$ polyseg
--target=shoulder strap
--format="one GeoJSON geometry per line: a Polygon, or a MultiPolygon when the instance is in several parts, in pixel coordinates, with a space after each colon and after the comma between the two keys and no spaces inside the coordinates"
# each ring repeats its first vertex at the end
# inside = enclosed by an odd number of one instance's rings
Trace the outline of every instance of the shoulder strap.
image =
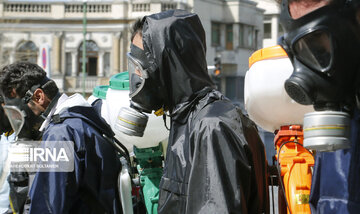
{"type": "Polygon", "coordinates": [[[237,110],[240,116],[241,120],[242,127],[245,138],[252,153],[252,156],[255,174],[257,181],[257,185],[259,201],[259,211],[262,213],[270,213],[269,199],[268,188],[268,180],[269,176],[267,167],[268,167],[264,145],[259,135],[258,134],[258,130],[256,124],[252,120],[242,113],[241,109],[237,108],[237,110]]]}
{"type": "Polygon", "coordinates": [[[58,114],[56,114],[51,117],[51,121],[55,124],[59,124],[63,122],[64,120],[68,118],[69,117],[60,117],[60,115],[58,114]]]}
{"type": "MultiPolygon", "coordinates": [[[[130,163],[130,155],[126,147],[119,141],[113,136],[109,136],[102,132],[101,130],[94,126],[90,123],[87,124],[91,126],[100,132],[103,138],[114,147],[117,152],[118,152],[127,159],[128,163],[130,163]]],[[[52,122],[55,124],[59,124],[65,121],[66,119],[71,118],[76,118],[74,117],[69,116],[67,117],[60,117],[60,115],[58,114],[52,116],[52,122]]]]}

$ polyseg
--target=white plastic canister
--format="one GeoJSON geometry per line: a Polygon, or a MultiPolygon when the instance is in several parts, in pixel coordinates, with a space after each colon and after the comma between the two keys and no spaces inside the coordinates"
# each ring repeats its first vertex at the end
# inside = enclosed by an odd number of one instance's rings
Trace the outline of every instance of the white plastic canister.
{"type": "Polygon", "coordinates": [[[302,125],[303,123],[304,114],[310,112],[314,111],[313,107],[298,104],[288,96],[284,88],[284,83],[286,80],[293,72],[293,67],[285,51],[278,45],[276,46],[270,47],[258,50],[249,58],[249,69],[246,74],[245,79],[244,97],[245,101],[245,107],[251,119],[262,128],[268,131],[273,132],[284,125],[302,125]]]}
{"type": "Polygon", "coordinates": [[[107,91],[109,87],[108,85],[102,85],[98,86],[97,85],[94,89],[93,87],[93,91],[92,96],[91,94],[87,100],[89,104],[92,104],[95,100],[100,99],[101,99],[105,100],[106,98],[107,91]]]}
{"type": "Polygon", "coordinates": [[[107,102],[106,99],[107,92],[109,88],[109,86],[107,85],[99,85],[101,86],[96,86],[93,90],[93,92],[91,96],[87,99],[88,103],[91,104],[98,99],[102,99],[101,114],[101,115],[105,120],[108,124],[110,124],[109,121],[107,104],[105,103],[107,102]]]}
{"type": "MultiPolygon", "coordinates": [[[[111,127],[115,133],[115,137],[122,143],[126,146],[129,151],[132,151],[134,145],[140,148],[145,148],[150,147],[157,146],[159,142],[163,142],[165,148],[166,148],[167,140],[169,133],[164,124],[162,117],[158,117],[153,114],[148,114],[149,118],[143,137],[130,136],[125,134],[118,130],[116,125],[119,121],[118,115],[121,108],[124,107],[130,107],[129,90],[129,79],[128,72],[122,72],[111,77],[108,90],[106,96],[106,100],[108,111],[109,123],[111,127]]],[[[169,124],[169,121],[166,122],[169,124]]]]}

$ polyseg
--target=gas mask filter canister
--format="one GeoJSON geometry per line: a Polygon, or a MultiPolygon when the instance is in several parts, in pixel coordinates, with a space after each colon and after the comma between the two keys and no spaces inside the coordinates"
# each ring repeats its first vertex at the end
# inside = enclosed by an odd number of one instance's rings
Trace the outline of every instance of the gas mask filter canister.
{"type": "Polygon", "coordinates": [[[131,136],[135,136],[142,137],[148,121],[148,116],[145,114],[138,111],[133,108],[122,107],[119,112],[117,122],[116,120],[115,128],[123,133],[128,135],[131,136]]]}
{"type": "Polygon", "coordinates": [[[319,151],[334,151],[340,149],[345,149],[350,147],[350,115],[344,112],[334,111],[317,111],[315,112],[307,113],[304,117],[303,129],[304,133],[304,139],[303,143],[306,148],[319,151]]]}

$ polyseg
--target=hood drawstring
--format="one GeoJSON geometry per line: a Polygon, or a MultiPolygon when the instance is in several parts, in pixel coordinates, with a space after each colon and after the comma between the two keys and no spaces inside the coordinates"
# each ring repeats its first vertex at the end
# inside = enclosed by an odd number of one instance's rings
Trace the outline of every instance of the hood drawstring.
{"type": "Polygon", "coordinates": [[[167,130],[170,131],[170,130],[167,125],[166,120],[166,116],[168,115],[164,114],[163,113],[163,118],[164,124],[167,130]]]}

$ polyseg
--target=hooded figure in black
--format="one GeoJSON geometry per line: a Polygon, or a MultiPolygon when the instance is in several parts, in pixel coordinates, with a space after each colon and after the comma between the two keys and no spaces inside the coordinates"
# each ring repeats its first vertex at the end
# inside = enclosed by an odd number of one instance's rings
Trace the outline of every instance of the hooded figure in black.
{"type": "Polygon", "coordinates": [[[263,145],[252,122],[246,117],[225,97],[216,89],[208,74],[206,59],[205,33],[199,18],[196,14],[191,13],[181,10],[171,10],[145,17],[134,25],[132,40],[131,51],[128,55],[129,59],[135,62],[133,75],[130,70],[130,95],[133,106],[143,111],[148,112],[162,108],[170,113],[171,124],[167,154],[163,176],[160,183],[160,191],[158,212],[166,214],[203,213],[259,213],[268,212],[268,200],[266,176],[266,160],[263,145]]]}

